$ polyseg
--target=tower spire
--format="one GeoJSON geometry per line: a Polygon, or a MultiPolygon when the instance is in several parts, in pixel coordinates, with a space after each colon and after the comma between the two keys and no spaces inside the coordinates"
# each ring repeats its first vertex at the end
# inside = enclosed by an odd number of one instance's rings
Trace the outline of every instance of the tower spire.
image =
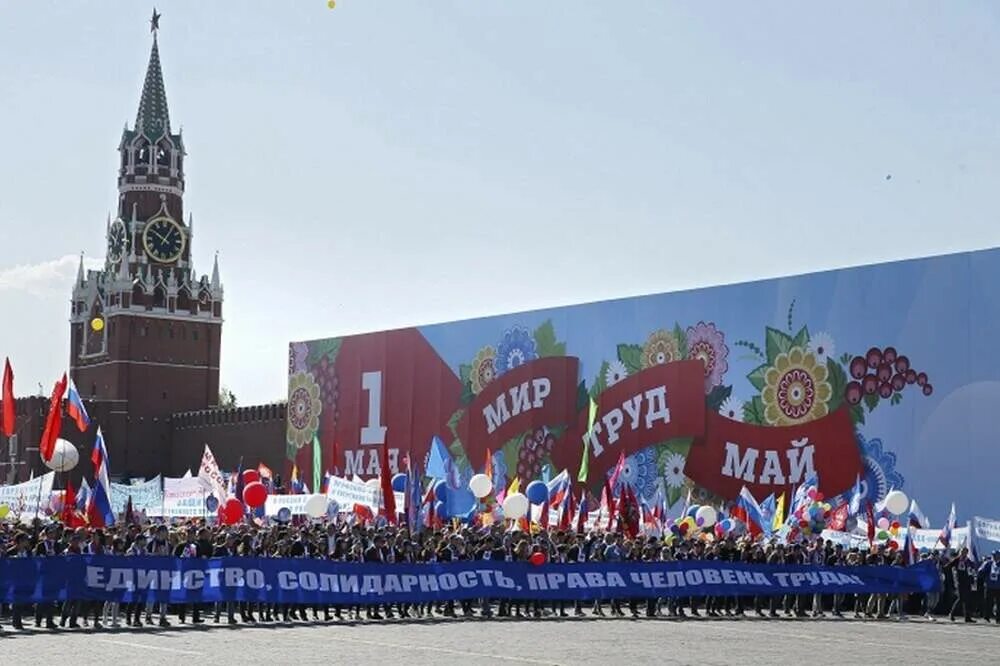
{"type": "Polygon", "coordinates": [[[170,125],[167,101],[158,51],[157,32],[159,28],[159,21],[160,15],[154,10],[153,17],[151,21],[151,30],[153,34],[153,42],[143,86],[136,121],[136,130],[147,136],[152,142],[164,135],[170,133],[170,125]]]}

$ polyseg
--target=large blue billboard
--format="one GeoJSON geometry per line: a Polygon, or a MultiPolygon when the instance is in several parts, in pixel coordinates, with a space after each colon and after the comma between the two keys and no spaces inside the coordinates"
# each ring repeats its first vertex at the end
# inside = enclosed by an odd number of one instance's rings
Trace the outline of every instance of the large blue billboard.
{"type": "Polygon", "coordinates": [[[309,470],[317,452],[323,468],[363,476],[377,473],[380,445],[389,446],[393,468],[408,454],[422,459],[435,435],[449,447],[463,476],[482,469],[488,455],[494,474],[525,481],[538,476],[547,464],[575,476],[586,455],[592,487],[625,455],[625,474],[641,494],[666,493],[673,502],[691,493],[697,503],[731,501],[745,484],[758,496],[793,488],[807,473],[816,472],[827,496],[844,495],[860,474],[869,499],[878,502],[894,487],[917,499],[936,525],[942,523],[953,500],[961,518],[994,513],[1000,464],[1000,357],[993,348],[1000,329],[1000,250],[985,250],[724,286],[512,314],[340,338],[293,343],[290,348],[288,459],[309,470]]]}

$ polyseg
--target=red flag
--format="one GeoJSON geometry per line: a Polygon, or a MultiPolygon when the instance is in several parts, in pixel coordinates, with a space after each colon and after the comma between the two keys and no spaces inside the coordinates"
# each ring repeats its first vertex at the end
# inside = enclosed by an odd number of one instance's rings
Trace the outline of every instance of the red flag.
{"type": "Polygon", "coordinates": [[[634,539],[637,535],[639,531],[639,508],[638,501],[631,489],[627,484],[622,492],[621,505],[621,521],[626,534],[629,539],[634,539]]]}
{"type": "Polygon", "coordinates": [[[843,531],[845,530],[849,512],[849,506],[846,502],[831,511],[829,519],[827,523],[827,527],[832,530],[843,531]]]}
{"type": "Polygon", "coordinates": [[[625,457],[624,452],[622,452],[610,478],[610,486],[613,491],[624,469],[625,463],[625,457]]]}
{"type": "Polygon", "coordinates": [[[563,507],[562,510],[558,527],[561,530],[569,530],[572,524],[572,520],[576,509],[574,497],[571,488],[567,490],[568,498],[563,507]]]}
{"type": "Polygon", "coordinates": [[[62,514],[61,519],[65,526],[71,526],[72,520],[76,510],[76,494],[70,479],[67,477],[66,489],[64,493],[62,514]]]}
{"type": "Polygon", "coordinates": [[[13,393],[13,372],[8,358],[5,363],[3,376],[2,391],[2,414],[0,414],[0,421],[2,425],[3,434],[8,438],[14,435],[16,420],[16,405],[13,393]]]}
{"type": "Polygon", "coordinates": [[[354,507],[354,512],[356,516],[363,525],[374,518],[374,516],[371,510],[368,506],[358,503],[356,503],[354,507]]]}
{"type": "Polygon", "coordinates": [[[543,529],[548,528],[549,520],[549,502],[544,502],[541,506],[541,510],[540,515],[539,524],[543,529]]]}
{"type": "Polygon", "coordinates": [[[486,453],[484,471],[484,475],[488,477],[492,482],[493,476],[492,454],[489,448],[487,448],[486,453]]]}
{"type": "Polygon", "coordinates": [[[52,459],[55,443],[61,431],[61,419],[62,415],[61,402],[67,386],[67,378],[65,372],[61,379],[55,384],[50,401],[49,411],[39,447],[40,454],[43,460],[47,462],[52,459]]]}
{"type": "Polygon", "coordinates": [[[870,546],[873,544],[875,537],[875,520],[872,502],[867,500],[866,505],[867,535],[870,546]]]}
{"type": "Polygon", "coordinates": [[[382,445],[382,458],[380,468],[380,477],[384,508],[389,523],[394,525],[397,521],[395,498],[391,483],[391,479],[388,452],[388,443],[382,445]]]}
{"type": "Polygon", "coordinates": [[[602,493],[602,507],[606,507],[608,512],[608,520],[606,530],[610,531],[612,527],[615,516],[616,508],[616,503],[609,480],[610,479],[605,478],[604,487],[602,493]]]}

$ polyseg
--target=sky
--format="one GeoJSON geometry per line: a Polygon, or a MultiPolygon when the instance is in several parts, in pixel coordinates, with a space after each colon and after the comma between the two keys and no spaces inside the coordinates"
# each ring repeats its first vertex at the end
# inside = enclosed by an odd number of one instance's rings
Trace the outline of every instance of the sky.
{"type": "MultiPolygon", "coordinates": [[[[205,273],[217,251],[226,295],[221,378],[243,405],[283,398],[286,390],[288,342],[1000,245],[997,205],[1000,177],[1000,6],[991,2],[838,3],[822,7],[773,2],[746,3],[453,1],[415,3],[340,0],[332,11],[324,1],[209,3],[190,1],[161,2],[160,52],[173,128],[182,127],[188,152],[186,208],[195,217],[194,262],[205,273]]],[[[123,124],[134,120],[151,41],[147,23],[153,4],[122,0],[98,3],[0,0],[0,238],[0,353],[12,357],[19,394],[47,391],[68,363],[68,303],[79,254],[101,264],[107,211],[116,205],[116,149],[123,124]]]]}

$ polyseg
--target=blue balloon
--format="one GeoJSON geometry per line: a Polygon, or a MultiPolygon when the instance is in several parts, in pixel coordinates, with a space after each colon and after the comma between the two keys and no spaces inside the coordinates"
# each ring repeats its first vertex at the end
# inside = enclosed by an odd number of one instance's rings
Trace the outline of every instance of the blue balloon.
{"type": "Polygon", "coordinates": [[[206,498],[205,503],[206,510],[210,512],[214,512],[218,509],[219,505],[219,500],[213,495],[211,495],[206,498]]]}
{"type": "Polygon", "coordinates": [[[698,505],[693,505],[689,507],[689,508],[686,514],[687,517],[695,518],[698,511],[701,507],[698,505]]]}
{"type": "Polygon", "coordinates": [[[726,515],[720,511],[717,511],[716,523],[720,523],[726,519],[726,515]]]}
{"type": "Polygon", "coordinates": [[[549,496],[547,487],[542,481],[536,480],[528,484],[525,494],[531,504],[542,504],[547,502],[549,496]]]}
{"type": "Polygon", "coordinates": [[[278,512],[276,517],[278,521],[283,522],[287,522],[291,520],[291,510],[287,507],[282,507],[278,512]]]}
{"type": "Polygon", "coordinates": [[[448,518],[447,510],[445,502],[439,500],[435,504],[434,508],[436,516],[440,518],[448,518]]]}
{"type": "Polygon", "coordinates": [[[406,474],[402,473],[397,473],[392,477],[391,481],[391,485],[392,489],[396,492],[405,492],[407,484],[407,478],[406,474]]]}
{"type": "Polygon", "coordinates": [[[340,509],[338,502],[332,499],[328,500],[327,516],[331,518],[335,518],[338,514],[340,509]]]}
{"type": "Polygon", "coordinates": [[[434,489],[434,495],[436,499],[440,502],[447,502],[447,498],[449,491],[448,485],[445,480],[440,480],[435,484],[434,489]]]}
{"type": "Polygon", "coordinates": [[[472,492],[468,488],[462,488],[456,489],[449,489],[446,502],[448,512],[450,516],[461,516],[475,509],[478,502],[472,492]]]}

